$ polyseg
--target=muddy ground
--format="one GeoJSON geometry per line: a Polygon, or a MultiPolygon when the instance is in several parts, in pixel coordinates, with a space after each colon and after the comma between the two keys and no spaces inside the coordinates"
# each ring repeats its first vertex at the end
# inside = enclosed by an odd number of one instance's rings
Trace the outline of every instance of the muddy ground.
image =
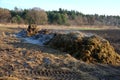
{"type": "MultiPolygon", "coordinates": [[[[74,58],[68,54],[51,48],[49,47],[40,46],[26,43],[22,43],[19,39],[15,37],[13,33],[20,31],[21,29],[20,30],[16,28],[11,28],[2,30],[0,30],[0,80],[120,80],[120,65],[98,64],[100,63],[93,64],[91,63],[86,63],[82,61],[80,61],[74,58]],[[17,30],[19,30],[18,31],[14,31],[17,30]]],[[[120,30],[80,30],[80,31],[89,33],[88,32],[97,34],[110,41],[111,43],[114,47],[116,51],[120,54],[120,42],[119,44],[120,39],[119,34],[120,34],[120,30]]]]}

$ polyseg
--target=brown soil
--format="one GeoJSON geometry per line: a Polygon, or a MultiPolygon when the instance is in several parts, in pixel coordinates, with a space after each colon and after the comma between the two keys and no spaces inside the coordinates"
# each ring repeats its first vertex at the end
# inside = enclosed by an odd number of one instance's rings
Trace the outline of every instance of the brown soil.
{"type": "MultiPolygon", "coordinates": [[[[119,80],[120,78],[120,66],[103,64],[97,64],[87,63],[77,60],[73,57],[66,53],[64,53],[60,51],[46,47],[30,44],[26,43],[22,43],[19,39],[15,38],[13,34],[15,29],[11,28],[9,28],[10,32],[5,29],[5,31],[0,32],[0,80],[119,80]],[[5,32],[5,34],[3,33],[1,32],[5,32]]],[[[98,32],[96,31],[95,33],[99,33],[99,30],[98,32]]],[[[104,37],[104,33],[103,35],[99,34],[104,37]]],[[[117,35],[119,32],[119,30],[118,33],[114,34],[117,35]]],[[[110,38],[112,39],[112,34],[110,38]]],[[[93,31],[92,31],[90,32],[95,32],[93,31]]],[[[109,31],[108,32],[109,34],[109,31]]],[[[118,37],[117,38],[118,40],[118,37]]]]}

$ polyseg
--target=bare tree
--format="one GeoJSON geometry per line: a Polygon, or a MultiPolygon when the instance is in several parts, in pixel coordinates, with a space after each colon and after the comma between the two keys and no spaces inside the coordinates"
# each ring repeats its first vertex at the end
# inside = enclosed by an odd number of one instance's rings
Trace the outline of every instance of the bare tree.
{"type": "Polygon", "coordinates": [[[10,11],[6,9],[0,8],[0,21],[1,23],[8,22],[11,16],[10,11]]]}
{"type": "Polygon", "coordinates": [[[34,9],[30,9],[27,14],[27,18],[29,23],[32,24],[46,24],[48,19],[47,16],[46,12],[43,10],[39,8],[32,8],[34,9]]]}

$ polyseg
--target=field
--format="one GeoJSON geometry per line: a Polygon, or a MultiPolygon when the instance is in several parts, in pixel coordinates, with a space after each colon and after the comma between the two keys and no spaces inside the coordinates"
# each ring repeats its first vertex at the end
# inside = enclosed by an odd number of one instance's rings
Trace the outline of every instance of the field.
{"type": "MultiPolygon", "coordinates": [[[[98,64],[100,63],[87,63],[76,59],[67,53],[56,50],[51,48],[47,46],[41,46],[33,44],[25,43],[24,43],[19,39],[15,37],[14,33],[16,33],[22,30],[23,29],[27,28],[27,25],[10,25],[12,24],[6,25],[0,24],[0,80],[46,80],[119,80],[120,78],[120,65],[98,64]]],[[[120,39],[119,35],[120,33],[120,29],[116,27],[110,27],[106,26],[100,27],[90,26],[92,27],[87,26],[77,27],[79,26],[74,27],[68,26],[64,26],[46,25],[37,26],[40,28],[38,29],[50,29],[58,31],[80,31],[86,33],[93,33],[98,35],[110,41],[111,45],[115,48],[115,50],[119,55],[120,53],[120,39]]]]}

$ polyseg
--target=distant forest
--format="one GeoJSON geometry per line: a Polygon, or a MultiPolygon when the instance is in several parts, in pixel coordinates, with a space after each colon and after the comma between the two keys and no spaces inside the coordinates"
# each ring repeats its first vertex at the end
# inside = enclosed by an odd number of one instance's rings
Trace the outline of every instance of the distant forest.
{"type": "Polygon", "coordinates": [[[10,10],[2,8],[0,8],[0,23],[9,23],[26,24],[35,24],[42,25],[46,24],[63,25],[90,25],[107,26],[120,26],[120,16],[116,16],[100,15],[96,14],[92,15],[87,15],[77,11],[72,10],[70,11],[63,9],[60,8],[57,12],[57,10],[51,11],[45,11],[42,9],[36,7],[31,9],[20,9],[16,7],[15,6],[14,10],[10,10]]]}

